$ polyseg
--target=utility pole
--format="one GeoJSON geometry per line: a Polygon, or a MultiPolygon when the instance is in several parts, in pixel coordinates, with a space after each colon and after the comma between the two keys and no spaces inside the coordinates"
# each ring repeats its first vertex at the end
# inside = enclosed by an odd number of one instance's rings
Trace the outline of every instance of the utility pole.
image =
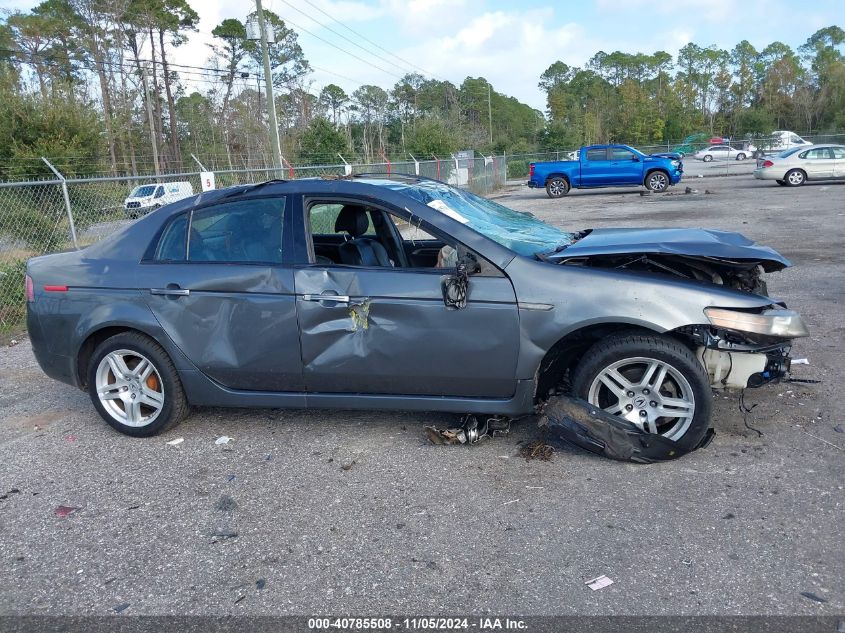
{"type": "Polygon", "coordinates": [[[492,147],[493,141],[492,118],[491,92],[491,88],[490,83],[491,82],[487,81],[488,95],[488,118],[490,143],[492,147]]]}
{"type": "Polygon", "coordinates": [[[277,173],[277,177],[281,177],[283,167],[275,105],[273,93],[272,76],[269,55],[269,48],[266,34],[265,21],[262,4],[262,0],[256,0],[256,10],[259,29],[264,71],[265,89],[270,131],[270,137],[273,156],[273,163],[277,173]]]}
{"type": "Polygon", "coordinates": [[[160,176],[160,171],[158,151],[152,107],[146,66],[142,66],[142,76],[145,95],[146,107],[150,132],[150,137],[153,155],[155,173],[157,180],[160,176]]]}

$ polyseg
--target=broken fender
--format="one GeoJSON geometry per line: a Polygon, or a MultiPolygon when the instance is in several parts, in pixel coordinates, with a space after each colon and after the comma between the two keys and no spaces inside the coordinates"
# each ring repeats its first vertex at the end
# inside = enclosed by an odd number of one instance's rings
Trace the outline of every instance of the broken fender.
{"type": "MultiPolygon", "coordinates": [[[[611,415],[582,400],[560,396],[554,396],[546,403],[538,424],[565,440],[587,450],[613,459],[643,463],[651,463],[675,459],[691,450],[680,448],[677,443],[660,435],[644,432],[626,419],[611,415]]],[[[715,434],[713,429],[708,429],[703,438],[692,450],[706,446],[715,434]]]]}

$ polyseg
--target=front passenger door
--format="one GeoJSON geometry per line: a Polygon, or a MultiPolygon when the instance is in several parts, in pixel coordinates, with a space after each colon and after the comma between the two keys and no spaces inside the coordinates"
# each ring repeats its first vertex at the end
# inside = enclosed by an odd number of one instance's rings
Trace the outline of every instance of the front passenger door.
{"type": "Polygon", "coordinates": [[[304,378],[308,394],[370,394],[510,398],[516,390],[516,365],[519,349],[519,319],[514,290],[507,276],[487,262],[482,274],[470,276],[467,306],[460,310],[444,305],[442,281],[455,273],[454,258],[437,267],[436,254],[406,246],[415,239],[414,229],[428,233],[427,247],[436,243],[460,247],[404,210],[376,207],[369,201],[319,198],[304,201],[303,239],[309,246],[305,260],[295,266],[295,285],[304,378]],[[318,260],[311,243],[318,223],[311,216],[315,210],[322,212],[329,204],[339,207],[360,205],[378,227],[375,238],[392,257],[385,266],[356,266],[318,260]],[[407,236],[397,232],[397,224],[408,228],[407,236]]]}

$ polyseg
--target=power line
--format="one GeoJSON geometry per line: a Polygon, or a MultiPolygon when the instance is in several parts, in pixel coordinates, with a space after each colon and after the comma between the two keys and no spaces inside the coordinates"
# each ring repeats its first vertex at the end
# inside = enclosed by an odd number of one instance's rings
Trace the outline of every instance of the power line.
{"type": "Polygon", "coordinates": [[[304,28],[290,20],[286,20],[289,24],[298,29],[350,56],[391,76],[401,80],[404,78],[377,65],[371,61],[364,59],[357,55],[349,51],[318,35],[304,28]]]}
{"type": "Polygon", "coordinates": [[[408,65],[402,66],[380,55],[374,53],[350,38],[344,35],[295,6],[286,0],[279,0],[322,27],[340,37],[366,53],[397,68],[401,71],[407,73],[409,69],[408,65]]]}
{"type": "MultiPolygon", "coordinates": [[[[419,66],[391,52],[345,24],[339,21],[321,8],[309,0],[302,0],[330,19],[355,35],[359,37],[373,46],[401,61],[407,65],[420,71],[424,74],[439,80],[444,81],[446,80],[427,71],[419,66]]],[[[287,0],[281,0],[287,4],[287,0]]]]}

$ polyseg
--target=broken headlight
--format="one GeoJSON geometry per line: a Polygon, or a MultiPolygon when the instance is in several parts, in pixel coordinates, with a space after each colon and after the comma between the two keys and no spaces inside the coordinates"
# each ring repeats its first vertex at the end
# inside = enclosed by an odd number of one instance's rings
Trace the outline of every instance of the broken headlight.
{"type": "Polygon", "coordinates": [[[752,313],[720,308],[709,307],[703,310],[711,324],[715,327],[731,330],[788,339],[806,337],[809,333],[800,315],[795,311],[783,309],[769,309],[759,313],[752,313]]]}

